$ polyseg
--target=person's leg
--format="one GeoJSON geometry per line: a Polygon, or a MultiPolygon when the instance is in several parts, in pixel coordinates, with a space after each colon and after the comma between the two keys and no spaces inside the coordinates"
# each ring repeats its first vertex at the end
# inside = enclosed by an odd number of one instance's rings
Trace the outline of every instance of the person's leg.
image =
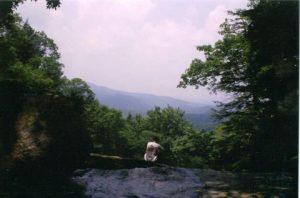
{"type": "Polygon", "coordinates": [[[152,160],[153,162],[157,160],[157,156],[155,156],[152,160]]]}

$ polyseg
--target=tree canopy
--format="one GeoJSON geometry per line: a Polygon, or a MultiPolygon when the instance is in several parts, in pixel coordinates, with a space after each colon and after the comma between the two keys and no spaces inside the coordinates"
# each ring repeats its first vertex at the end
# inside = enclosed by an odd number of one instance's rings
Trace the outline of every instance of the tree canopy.
{"type": "MultiPolygon", "coordinates": [[[[58,48],[52,39],[48,38],[46,34],[35,30],[30,26],[28,22],[23,22],[20,16],[14,13],[14,7],[24,1],[2,1],[0,6],[7,4],[13,5],[0,19],[0,134],[0,162],[9,161],[12,166],[3,168],[11,169],[14,168],[21,170],[25,175],[29,171],[28,167],[36,167],[35,174],[48,173],[52,171],[67,174],[82,163],[89,153],[91,148],[90,139],[86,130],[86,118],[83,116],[85,111],[85,105],[89,102],[95,100],[92,92],[89,88],[86,83],[79,79],[74,79],[70,80],[63,76],[62,65],[59,61],[60,56],[58,48]]],[[[0,171],[2,173],[3,166],[0,171]]]]}
{"type": "Polygon", "coordinates": [[[298,43],[299,23],[298,18],[299,8],[298,1],[252,1],[248,9],[231,12],[232,17],[226,20],[221,26],[220,34],[224,37],[213,45],[207,45],[196,47],[199,51],[204,52],[205,60],[194,59],[190,66],[182,76],[178,87],[195,86],[205,86],[214,92],[226,92],[232,96],[232,101],[225,103],[220,103],[216,116],[223,119],[223,132],[227,137],[227,151],[222,154],[227,155],[232,168],[242,168],[260,170],[283,169],[295,167],[297,157],[298,99],[298,64],[299,58],[298,43]]]}
{"type": "MultiPolygon", "coordinates": [[[[5,0],[0,2],[0,21],[8,14],[13,12],[18,6],[26,1],[27,0],[5,0]]],[[[55,9],[57,8],[61,5],[61,1],[59,0],[46,0],[46,4],[48,9],[55,9]]],[[[33,1],[38,1],[36,0],[35,0],[33,1]]]]}

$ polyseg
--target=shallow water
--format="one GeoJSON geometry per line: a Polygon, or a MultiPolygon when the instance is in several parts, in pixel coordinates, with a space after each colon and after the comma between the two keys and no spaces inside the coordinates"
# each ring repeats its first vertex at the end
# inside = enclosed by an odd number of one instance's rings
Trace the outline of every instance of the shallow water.
{"type": "Polygon", "coordinates": [[[87,196],[93,198],[130,197],[151,198],[176,197],[180,198],[185,197],[198,197],[198,193],[197,190],[203,186],[197,174],[197,170],[192,169],[163,167],[152,167],[150,168],[136,168],[132,169],[110,170],[89,169],[81,170],[77,170],[73,179],[75,182],[83,186],[86,190],[85,192],[87,196]]]}

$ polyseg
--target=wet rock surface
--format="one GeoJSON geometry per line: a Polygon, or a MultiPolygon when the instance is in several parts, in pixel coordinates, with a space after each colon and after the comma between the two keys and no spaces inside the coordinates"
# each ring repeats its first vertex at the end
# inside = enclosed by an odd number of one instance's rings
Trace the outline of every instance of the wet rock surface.
{"type": "Polygon", "coordinates": [[[180,197],[180,198],[187,197],[191,198],[196,197],[212,198],[231,197],[275,197],[297,197],[297,189],[295,180],[289,174],[281,173],[264,174],[250,173],[240,173],[240,174],[228,172],[209,170],[192,169],[169,167],[151,167],[149,168],[140,168],[113,170],[89,169],[83,169],[75,171],[73,180],[85,189],[85,196],[93,198],[124,197],[138,198],[137,197],[143,198],[180,197]]]}
{"type": "Polygon", "coordinates": [[[74,180],[85,187],[87,196],[94,198],[103,197],[103,198],[114,197],[153,197],[198,197],[198,190],[203,185],[194,171],[182,168],[168,168],[152,167],[150,168],[139,168],[115,170],[101,170],[93,169],[82,171],[77,171],[77,174],[81,174],[81,176],[75,176],[74,180]]]}
{"type": "Polygon", "coordinates": [[[234,173],[225,171],[203,170],[199,170],[198,173],[199,176],[203,182],[203,187],[199,191],[199,197],[208,198],[223,198],[227,197],[240,198],[280,198],[297,197],[297,179],[290,174],[286,173],[234,173]]]}

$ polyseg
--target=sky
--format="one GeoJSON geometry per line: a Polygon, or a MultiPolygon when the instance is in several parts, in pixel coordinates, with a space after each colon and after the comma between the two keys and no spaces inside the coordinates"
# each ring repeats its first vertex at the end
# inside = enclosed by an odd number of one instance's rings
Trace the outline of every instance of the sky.
{"type": "Polygon", "coordinates": [[[222,38],[218,33],[220,24],[228,17],[227,11],[242,8],[246,8],[247,0],[63,0],[61,7],[55,10],[46,9],[46,2],[42,0],[36,2],[28,1],[18,7],[17,12],[37,30],[45,32],[58,45],[61,56],[60,60],[64,65],[64,74],[69,78],[80,78],[88,82],[114,89],[131,92],[168,96],[189,101],[198,102],[221,101],[229,98],[224,94],[211,94],[206,88],[202,87],[197,90],[191,87],[185,89],[177,87],[182,73],[187,69],[194,58],[203,58],[202,54],[196,50],[196,45],[211,44],[222,38]]]}

